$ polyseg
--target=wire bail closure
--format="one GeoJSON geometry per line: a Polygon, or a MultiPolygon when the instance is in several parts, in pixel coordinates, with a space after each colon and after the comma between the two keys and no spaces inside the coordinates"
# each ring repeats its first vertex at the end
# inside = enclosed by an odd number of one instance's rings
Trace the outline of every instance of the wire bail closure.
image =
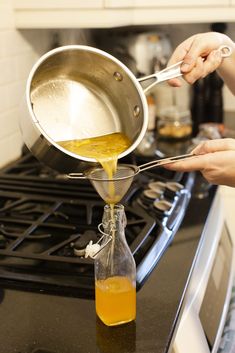
{"type": "Polygon", "coordinates": [[[112,239],[112,236],[109,234],[105,233],[101,227],[103,227],[103,223],[101,223],[98,225],[98,229],[99,231],[102,235],[99,240],[95,243],[91,240],[85,249],[85,258],[91,257],[89,258],[95,259],[98,254],[107,246],[112,239]],[[100,243],[104,238],[105,237],[107,237],[108,238],[106,242],[101,246],[100,243]]]}

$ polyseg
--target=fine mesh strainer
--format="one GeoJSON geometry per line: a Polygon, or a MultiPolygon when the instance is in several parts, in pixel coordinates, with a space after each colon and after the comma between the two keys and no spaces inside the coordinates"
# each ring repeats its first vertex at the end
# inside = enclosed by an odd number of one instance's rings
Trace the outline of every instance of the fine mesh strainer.
{"type": "Polygon", "coordinates": [[[109,204],[115,204],[119,202],[124,196],[127,192],[132,182],[134,177],[141,172],[150,168],[159,167],[172,162],[194,157],[195,155],[191,153],[182,155],[171,157],[159,160],[156,160],[137,166],[129,164],[118,164],[116,172],[114,174],[112,179],[109,179],[105,170],[101,167],[95,167],[86,171],[83,173],[70,173],[68,176],[73,179],[88,179],[92,184],[98,193],[105,202],[109,204]]]}

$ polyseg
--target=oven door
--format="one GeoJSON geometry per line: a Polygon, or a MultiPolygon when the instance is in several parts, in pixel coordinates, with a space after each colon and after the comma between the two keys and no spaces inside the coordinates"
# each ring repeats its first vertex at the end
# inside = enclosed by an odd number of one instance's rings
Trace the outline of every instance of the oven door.
{"type": "Polygon", "coordinates": [[[173,348],[170,349],[171,353],[204,353],[217,352],[225,322],[230,299],[233,280],[233,242],[226,224],[225,217],[223,212],[224,208],[221,195],[217,192],[205,226],[191,273],[191,274],[182,305],[182,309],[180,315],[179,323],[173,343],[173,348]]]}

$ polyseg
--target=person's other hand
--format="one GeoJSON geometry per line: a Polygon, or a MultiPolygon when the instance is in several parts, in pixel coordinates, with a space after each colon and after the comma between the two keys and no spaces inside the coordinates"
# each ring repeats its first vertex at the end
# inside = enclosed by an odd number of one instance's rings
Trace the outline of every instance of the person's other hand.
{"type": "Polygon", "coordinates": [[[192,151],[196,156],[182,161],[176,162],[171,163],[165,166],[166,169],[177,171],[186,171],[186,172],[199,170],[205,178],[209,182],[213,184],[218,184],[230,186],[235,187],[235,139],[226,138],[228,139],[222,139],[210,140],[201,143],[192,151]]]}
{"type": "MultiPolygon", "coordinates": [[[[228,44],[226,43],[231,41],[226,35],[220,33],[214,32],[207,32],[194,35],[190,37],[184,41],[176,48],[171,57],[168,63],[168,66],[183,60],[181,67],[181,72],[183,73],[183,77],[188,83],[193,84],[197,80],[206,76],[210,73],[216,70],[220,66],[222,59],[221,52],[217,49],[222,45],[228,44]]],[[[179,87],[183,84],[180,79],[175,78],[168,81],[171,86],[179,87]]]]}

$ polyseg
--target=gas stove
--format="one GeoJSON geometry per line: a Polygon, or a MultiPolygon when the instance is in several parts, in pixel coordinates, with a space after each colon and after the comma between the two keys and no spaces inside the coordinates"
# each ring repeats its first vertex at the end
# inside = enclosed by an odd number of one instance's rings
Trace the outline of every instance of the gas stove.
{"type": "MultiPolygon", "coordinates": [[[[88,181],[70,180],[64,175],[58,173],[46,167],[39,162],[29,153],[0,171],[0,280],[7,286],[12,286],[32,290],[38,290],[59,293],[72,296],[85,297],[94,297],[94,267],[93,260],[77,254],[92,240],[96,242],[100,237],[98,226],[102,221],[104,203],[88,181]]],[[[194,181],[194,173],[177,173],[161,168],[155,168],[150,171],[139,174],[135,179],[127,194],[122,201],[124,205],[127,218],[126,238],[135,260],[137,268],[137,291],[142,286],[172,241],[181,223],[186,211],[194,181]]]]}

